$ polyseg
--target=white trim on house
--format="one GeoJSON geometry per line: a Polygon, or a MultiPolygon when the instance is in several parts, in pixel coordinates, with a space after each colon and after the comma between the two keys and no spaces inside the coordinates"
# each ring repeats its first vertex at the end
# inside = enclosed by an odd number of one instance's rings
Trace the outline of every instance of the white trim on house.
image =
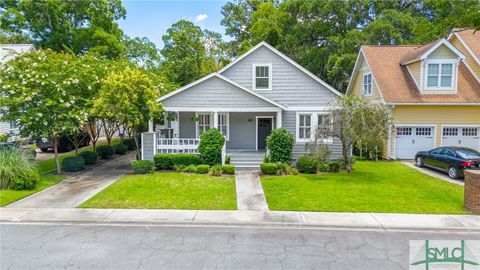
{"type": "Polygon", "coordinates": [[[226,125],[225,123],[226,129],[226,135],[224,135],[226,141],[229,141],[230,129],[230,123],[229,116],[229,112],[219,112],[217,113],[218,121],[218,126],[217,128],[221,131],[220,127],[221,125],[219,120],[221,119],[221,115],[225,115],[226,117],[226,125]]]}
{"type": "MultiPolygon", "coordinates": [[[[416,123],[412,124],[410,123],[404,124],[400,124],[394,123],[395,131],[393,134],[393,153],[392,157],[396,160],[397,159],[396,155],[396,151],[397,143],[396,136],[397,128],[406,127],[428,127],[432,128],[432,132],[433,142],[432,148],[436,148],[437,134],[437,125],[435,124],[428,124],[416,123]]],[[[413,137],[413,132],[412,135],[413,137]]]]}
{"type": "MultiPolygon", "coordinates": [[[[418,58],[413,59],[407,62],[400,63],[403,65],[406,65],[419,61],[427,59],[430,54],[432,53],[442,45],[444,45],[448,48],[461,59],[465,59],[465,55],[448,41],[444,37],[440,40],[433,46],[418,58]]],[[[421,47],[423,46],[419,46],[419,48],[421,47]]]]}
{"type": "Polygon", "coordinates": [[[188,89],[193,86],[196,85],[213,77],[216,77],[225,81],[235,86],[240,89],[253,95],[275,106],[285,110],[287,108],[282,105],[276,102],[254,92],[244,87],[218,73],[214,72],[198,80],[178,89],[163,96],[158,99],[157,100],[157,101],[161,101],[188,89]]]}
{"type": "MultiPolygon", "coordinates": [[[[416,86],[418,91],[421,92],[421,89],[418,83],[415,79],[413,74],[409,66],[407,65],[405,65],[405,67],[411,78],[414,82],[416,86]]],[[[422,73],[422,68],[423,68],[421,64],[420,69],[420,73],[422,73]]],[[[422,81],[422,79],[420,83],[421,85],[422,81]]]]}
{"type": "Polygon", "coordinates": [[[450,92],[455,95],[457,92],[458,65],[458,61],[453,59],[424,59],[425,65],[425,71],[423,75],[424,79],[424,84],[422,88],[422,93],[430,93],[436,91],[441,91],[450,92]],[[442,73],[443,65],[452,65],[451,82],[451,87],[442,87],[441,85],[442,73]],[[429,65],[434,64],[438,65],[437,83],[438,86],[433,87],[428,85],[429,69],[429,65]]]}
{"type": "Polygon", "coordinates": [[[252,64],[252,89],[256,91],[267,91],[272,90],[272,79],[273,75],[272,70],[272,64],[270,63],[265,64],[261,63],[254,63],[256,64],[252,64]],[[268,88],[257,88],[256,83],[256,67],[268,67],[268,88]]]}
{"type": "Polygon", "coordinates": [[[269,107],[250,107],[238,108],[230,107],[226,108],[206,107],[164,107],[164,110],[169,111],[191,112],[245,112],[278,112],[283,110],[281,108],[269,107]]]}
{"type": "Polygon", "coordinates": [[[362,49],[360,49],[355,62],[354,67],[351,74],[345,95],[347,95],[349,94],[353,84],[353,80],[355,76],[359,69],[358,65],[360,58],[361,55],[364,59],[365,61],[365,56],[363,53],[362,49]]]}
{"type": "MultiPolygon", "coordinates": [[[[307,112],[297,112],[296,114],[295,127],[295,140],[297,143],[299,142],[303,143],[310,142],[314,141],[316,129],[318,128],[318,116],[328,114],[328,112],[323,111],[309,111],[307,112]],[[310,115],[310,138],[300,138],[299,134],[300,115],[310,115]]],[[[333,138],[329,137],[330,138],[323,139],[323,143],[328,144],[332,144],[333,142],[333,138]]]]}
{"type": "Polygon", "coordinates": [[[281,57],[288,62],[302,71],[316,81],[321,84],[334,93],[339,96],[343,95],[331,86],[303,67],[270,45],[264,41],[262,41],[245,53],[240,56],[230,63],[218,71],[218,73],[222,73],[229,68],[262,46],[264,46],[269,49],[276,54],[281,57]]]}
{"type": "Polygon", "coordinates": [[[466,49],[467,51],[477,63],[479,66],[480,64],[480,60],[473,52],[470,48],[463,40],[460,35],[457,34],[457,32],[453,32],[452,34],[451,32],[447,39],[450,40],[453,33],[453,35],[455,35],[460,42],[466,49]]]}
{"type": "Polygon", "coordinates": [[[373,80],[373,76],[371,72],[372,71],[363,74],[362,83],[362,92],[363,96],[372,96],[372,90],[373,80]],[[368,76],[370,76],[369,91],[369,93],[366,92],[365,86],[367,86],[368,86],[368,82],[367,85],[366,85],[365,80],[365,78],[368,76]]]}
{"type": "Polygon", "coordinates": [[[386,103],[385,105],[423,105],[429,106],[434,105],[440,105],[457,106],[479,106],[480,104],[480,103],[437,103],[439,102],[433,103],[413,103],[409,102],[411,103],[386,103]]]}
{"type": "MultiPolygon", "coordinates": [[[[200,136],[199,128],[200,126],[199,124],[201,115],[202,116],[209,116],[209,124],[208,122],[209,129],[213,128],[213,123],[212,119],[214,115],[212,112],[196,112],[194,116],[200,119],[197,121],[195,121],[195,138],[199,138],[200,136]]],[[[207,127],[206,123],[201,125],[207,127]]]]}
{"type": "Polygon", "coordinates": [[[271,125],[272,125],[271,129],[273,132],[274,126],[274,116],[255,116],[255,148],[258,152],[258,119],[260,118],[271,119],[271,125]]]}
{"type": "Polygon", "coordinates": [[[287,111],[327,111],[331,109],[333,107],[325,106],[319,106],[317,107],[287,107],[287,111]]]}

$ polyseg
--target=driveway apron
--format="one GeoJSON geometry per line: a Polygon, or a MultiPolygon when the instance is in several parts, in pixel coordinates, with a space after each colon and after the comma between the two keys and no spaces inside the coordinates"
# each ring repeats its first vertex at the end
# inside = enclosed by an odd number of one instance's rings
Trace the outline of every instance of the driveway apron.
{"type": "Polygon", "coordinates": [[[240,210],[269,211],[268,207],[261,183],[258,171],[251,171],[237,170],[235,177],[236,181],[237,205],[237,209],[240,210]]]}
{"type": "Polygon", "coordinates": [[[129,165],[131,161],[135,159],[135,153],[131,153],[123,157],[118,158],[92,169],[69,178],[62,182],[26,198],[10,204],[5,207],[14,208],[73,208],[87,200],[113,183],[126,174],[129,170],[129,165]]]}

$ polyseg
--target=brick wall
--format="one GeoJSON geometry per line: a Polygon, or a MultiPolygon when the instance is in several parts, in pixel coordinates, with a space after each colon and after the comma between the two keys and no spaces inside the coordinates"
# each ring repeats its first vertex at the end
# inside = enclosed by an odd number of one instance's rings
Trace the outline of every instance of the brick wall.
{"type": "Polygon", "coordinates": [[[465,173],[464,199],[464,204],[466,209],[476,214],[480,214],[480,170],[466,170],[465,173]]]}

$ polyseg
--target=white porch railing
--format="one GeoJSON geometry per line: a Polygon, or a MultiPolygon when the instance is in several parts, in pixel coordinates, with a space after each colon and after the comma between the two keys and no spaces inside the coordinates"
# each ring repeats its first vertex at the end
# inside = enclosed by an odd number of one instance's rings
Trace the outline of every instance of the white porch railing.
{"type": "Polygon", "coordinates": [[[200,139],[192,138],[157,138],[156,153],[198,153],[198,146],[200,139]]]}

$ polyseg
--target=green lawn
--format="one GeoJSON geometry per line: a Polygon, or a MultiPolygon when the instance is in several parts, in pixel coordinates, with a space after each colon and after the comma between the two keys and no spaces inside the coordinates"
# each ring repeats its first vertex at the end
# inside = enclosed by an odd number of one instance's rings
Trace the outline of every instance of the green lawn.
{"type": "MultiPolygon", "coordinates": [[[[38,162],[37,167],[40,173],[48,172],[56,170],[55,169],[55,160],[56,159],[52,158],[51,159],[40,161],[38,162]]],[[[59,159],[61,165],[62,160],[66,157],[75,156],[75,150],[68,152],[60,154],[59,153],[60,158],[59,159]]],[[[94,147],[90,146],[84,147],[79,149],[79,152],[88,151],[92,151],[94,147]]],[[[116,144],[120,142],[120,138],[115,138],[111,141],[112,145],[116,144]]],[[[97,147],[101,145],[107,145],[106,141],[105,143],[103,143],[97,144],[97,147]]]]}
{"type": "Polygon", "coordinates": [[[37,185],[34,190],[0,190],[0,207],[6,205],[35,193],[62,181],[66,176],[53,175],[49,174],[40,174],[40,181],[37,185]]]}
{"type": "Polygon", "coordinates": [[[128,175],[124,177],[81,205],[80,208],[146,208],[169,209],[219,209],[232,210],[236,209],[235,181],[233,177],[214,177],[206,175],[188,174],[169,172],[167,173],[158,173],[146,175],[128,175]]]}
{"type": "Polygon", "coordinates": [[[405,213],[439,213],[464,214],[463,199],[463,187],[427,176],[398,162],[377,162],[363,161],[356,163],[354,171],[350,176],[344,172],[337,174],[301,175],[287,176],[272,176],[262,177],[262,184],[270,210],[286,210],[352,212],[382,212],[405,213]]]}

